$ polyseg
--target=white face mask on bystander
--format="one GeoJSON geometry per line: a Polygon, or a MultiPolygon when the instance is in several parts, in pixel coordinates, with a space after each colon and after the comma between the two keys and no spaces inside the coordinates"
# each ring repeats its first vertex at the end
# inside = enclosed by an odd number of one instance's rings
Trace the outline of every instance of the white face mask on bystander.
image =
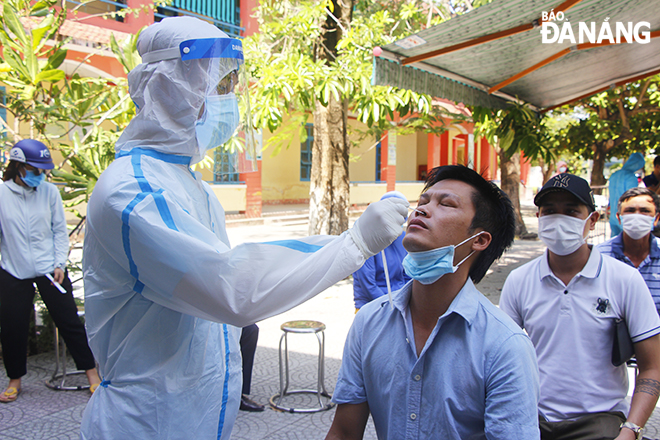
{"type": "Polygon", "coordinates": [[[585,243],[584,230],[585,225],[591,216],[591,213],[585,220],[578,218],[561,214],[553,214],[539,217],[539,236],[550,251],[557,255],[564,256],[573,253],[585,243]]]}
{"type": "Polygon", "coordinates": [[[622,227],[625,233],[631,238],[636,240],[644,237],[652,231],[655,217],[642,214],[626,214],[620,216],[622,227]]]}

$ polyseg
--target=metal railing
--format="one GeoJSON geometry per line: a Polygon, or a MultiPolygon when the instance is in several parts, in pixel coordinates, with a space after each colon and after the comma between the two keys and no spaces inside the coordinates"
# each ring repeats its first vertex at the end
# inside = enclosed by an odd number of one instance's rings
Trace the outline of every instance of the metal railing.
{"type": "MultiPolygon", "coordinates": [[[[232,23],[217,18],[210,15],[206,15],[194,12],[193,11],[174,6],[158,6],[154,11],[155,22],[168,17],[180,15],[189,16],[212,22],[216,26],[231,36],[240,36],[241,31],[245,29],[232,23]]],[[[215,3],[210,1],[207,3],[215,3]]],[[[188,4],[192,2],[184,2],[188,4]]],[[[202,1],[200,2],[204,3],[206,2],[202,1]]]]}

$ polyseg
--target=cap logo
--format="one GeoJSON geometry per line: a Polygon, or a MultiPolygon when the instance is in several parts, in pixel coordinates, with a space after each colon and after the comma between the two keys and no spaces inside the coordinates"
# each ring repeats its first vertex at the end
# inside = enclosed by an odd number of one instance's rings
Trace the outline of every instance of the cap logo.
{"type": "Polygon", "coordinates": [[[44,149],[40,151],[40,157],[44,158],[50,158],[50,154],[48,149],[44,149]]]}
{"type": "Polygon", "coordinates": [[[26,161],[24,153],[21,148],[17,148],[15,147],[10,150],[10,160],[16,160],[14,161],[24,162],[26,161]]]}
{"type": "Polygon", "coordinates": [[[558,176],[555,180],[554,184],[553,185],[554,187],[567,188],[569,185],[570,180],[570,176],[566,175],[562,176],[558,176]]]}

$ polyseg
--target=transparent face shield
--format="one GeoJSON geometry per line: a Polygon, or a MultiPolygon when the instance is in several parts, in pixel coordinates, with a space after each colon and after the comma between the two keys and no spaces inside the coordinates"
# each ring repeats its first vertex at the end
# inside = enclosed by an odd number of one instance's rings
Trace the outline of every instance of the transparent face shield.
{"type": "Polygon", "coordinates": [[[248,81],[243,67],[244,61],[241,40],[229,38],[207,38],[182,41],[178,48],[172,48],[145,54],[143,61],[150,62],[181,57],[186,79],[191,84],[206,85],[203,102],[195,126],[196,137],[201,157],[215,149],[215,172],[217,180],[226,180],[222,176],[257,171],[257,157],[255,133],[252,128],[249,98],[248,81]]]}
{"type": "Polygon", "coordinates": [[[257,171],[255,134],[251,122],[251,111],[249,101],[248,81],[243,68],[244,61],[241,41],[237,39],[225,38],[186,40],[180,46],[182,60],[184,64],[191,60],[206,60],[207,71],[208,75],[204,104],[200,110],[200,116],[196,125],[197,140],[202,150],[210,150],[221,147],[215,154],[215,167],[214,172],[219,180],[226,180],[224,176],[257,171]]]}

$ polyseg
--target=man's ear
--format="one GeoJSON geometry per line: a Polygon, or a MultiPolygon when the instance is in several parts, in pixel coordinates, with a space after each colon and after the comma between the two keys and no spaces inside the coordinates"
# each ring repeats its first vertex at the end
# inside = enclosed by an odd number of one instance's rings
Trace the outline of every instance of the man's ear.
{"type": "Polygon", "coordinates": [[[590,225],[589,229],[592,230],[596,229],[595,228],[595,226],[600,216],[601,215],[597,212],[599,211],[593,211],[590,218],[589,219],[590,225]]]}
{"type": "Polygon", "coordinates": [[[619,224],[622,224],[621,220],[620,213],[617,212],[616,215],[617,221],[618,219],[619,224]]]}
{"type": "Polygon", "coordinates": [[[492,236],[488,231],[483,231],[479,236],[475,237],[475,239],[471,246],[472,250],[477,251],[482,251],[486,249],[490,244],[492,240],[492,236]]]}

